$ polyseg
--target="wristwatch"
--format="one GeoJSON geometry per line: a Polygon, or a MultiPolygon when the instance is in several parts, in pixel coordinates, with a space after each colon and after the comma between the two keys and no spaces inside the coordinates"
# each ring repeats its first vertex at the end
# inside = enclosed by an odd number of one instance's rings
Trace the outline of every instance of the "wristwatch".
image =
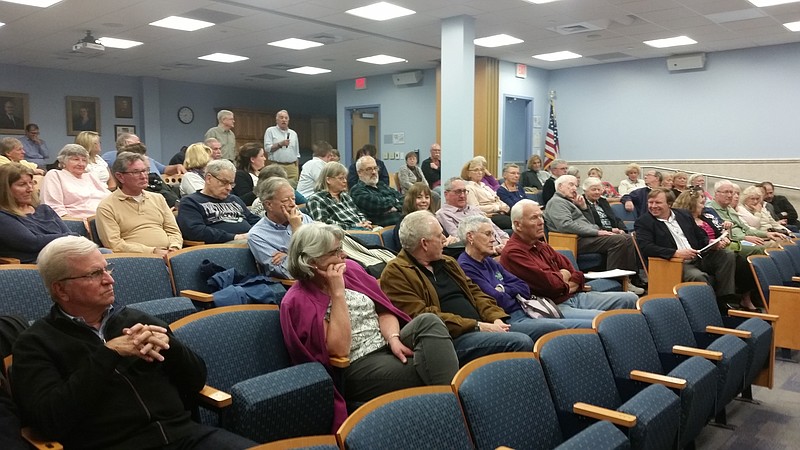
{"type": "Polygon", "coordinates": [[[480,324],[481,323],[477,322],[476,323],[474,331],[479,332],[481,331],[480,324]]]}

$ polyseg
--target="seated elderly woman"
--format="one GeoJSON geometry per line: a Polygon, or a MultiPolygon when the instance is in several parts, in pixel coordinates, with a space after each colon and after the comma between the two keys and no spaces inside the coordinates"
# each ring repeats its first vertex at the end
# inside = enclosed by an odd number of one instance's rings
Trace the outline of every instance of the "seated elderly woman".
{"type": "MultiPolygon", "coordinates": [[[[706,183],[705,176],[701,173],[694,173],[688,177],[687,184],[688,182],[688,187],[692,187],[698,190],[703,193],[703,195],[707,202],[713,200],[713,198],[706,188],[705,181],[706,183]]],[[[674,185],[674,176],[673,178],[673,187],[674,185]]]]}
{"type": "Polygon", "coordinates": [[[427,182],[420,168],[417,166],[418,156],[416,152],[407,152],[405,157],[406,165],[401,168],[398,172],[399,184],[398,189],[400,193],[405,193],[414,183],[421,182],[427,182]]]}
{"type": "Polygon", "coordinates": [[[520,174],[519,166],[515,164],[508,164],[503,169],[503,182],[496,192],[499,198],[510,207],[517,203],[519,200],[527,198],[523,186],[519,184],[520,174]]]}
{"type": "Polygon", "coordinates": [[[689,187],[687,185],[688,181],[688,174],[682,171],[678,171],[673,174],[673,181],[672,190],[676,197],[680,195],[684,191],[689,187]]]}
{"type": "Polygon", "coordinates": [[[542,190],[544,184],[551,175],[548,171],[543,170],[543,164],[540,156],[537,154],[530,157],[527,163],[527,171],[523,172],[521,176],[521,183],[526,192],[535,193],[542,190]]]}
{"type": "Polygon", "coordinates": [[[792,232],[787,228],[774,219],[764,205],[763,197],[764,193],[763,187],[755,186],[748,186],[741,194],[739,204],[736,209],[741,219],[745,221],[750,226],[758,229],[762,231],[774,231],[787,236],[793,236],[792,232]]]}
{"type": "Polygon", "coordinates": [[[347,191],[347,168],[339,162],[328,162],[324,166],[318,178],[314,193],[308,198],[307,205],[309,214],[315,221],[338,225],[344,229],[369,230],[373,229],[372,224],[357,207],[347,191]]]}
{"type": "Polygon", "coordinates": [[[25,155],[24,149],[22,143],[18,139],[10,137],[6,137],[1,139],[0,140],[0,165],[12,163],[19,163],[26,167],[28,167],[32,170],[34,175],[44,175],[44,170],[38,168],[36,163],[29,162],[23,159],[25,155]]]}
{"type": "Polygon", "coordinates": [[[39,253],[46,245],[57,238],[71,234],[69,229],[52,209],[46,205],[39,205],[34,194],[33,169],[18,163],[11,163],[0,166],[0,227],[3,231],[0,235],[0,256],[20,259],[20,263],[35,263],[39,253]]]}
{"type": "Polygon", "coordinates": [[[116,189],[116,182],[110,171],[108,163],[100,156],[102,152],[99,133],[92,131],[82,131],[76,137],[74,143],[83,147],[88,151],[89,155],[87,161],[86,171],[95,175],[110,191],[116,189]]]}
{"type": "MultiPolygon", "coordinates": [[[[351,363],[344,371],[345,392],[349,401],[365,401],[394,390],[423,385],[448,385],[458,369],[458,360],[446,326],[436,315],[429,313],[422,314],[411,320],[408,315],[396,308],[381,290],[377,282],[356,263],[346,258],[341,245],[345,234],[338,226],[312,223],[303,226],[293,234],[288,251],[288,270],[297,281],[284,296],[280,309],[280,320],[286,346],[292,363],[319,362],[331,370],[329,357],[348,357],[351,363]]],[[[335,410],[334,429],[346,416],[345,402],[337,391],[334,398],[335,410]]]]}
{"type": "Polygon", "coordinates": [[[180,188],[180,192],[181,196],[186,196],[203,189],[205,182],[205,170],[206,166],[211,160],[211,148],[200,142],[190,145],[186,150],[183,165],[186,170],[181,179],[180,188]]]}
{"type": "Polygon", "coordinates": [[[616,189],[610,182],[602,180],[603,175],[603,171],[600,167],[594,166],[589,168],[587,172],[587,177],[592,177],[596,178],[601,181],[603,189],[602,197],[607,198],[619,198],[620,196],[616,189]]]}
{"type": "Polygon", "coordinates": [[[463,166],[461,176],[466,181],[467,197],[467,204],[478,207],[483,213],[490,217],[497,226],[502,229],[511,229],[511,223],[509,215],[510,207],[500,199],[494,189],[483,181],[486,172],[484,158],[476,157],[463,166]]]}
{"type": "Polygon", "coordinates": [[[601,179],[589,176],[583,183],[584,197],[586,201],[587,209],[593,219],[593,223],[597,225],[601,229],[617,234],[624,234],[627,229],[623,220],[616,216],[607,200],[603,197],[604,189],[601,179]]]}
{"type": "Polygon", "coordinates": [[[534,319],[526,314],[517,299],[518,295],[527,300],[531,297],[530,289],[527,283],[509,272],[494,259],[492,222],[487,218],[479,216],[471,216],[466,218],[459,224],[458,233],[461,240],[466,244],[465,251],[458,258],[459,264],[469,278],[480,287],[483,292],[493,298],[496,302],[511,318],[507,321],[512,324],[529,322],[533,325],[543,323],[553,327],[550,331],[565,328],[591,328],[592,319],[564,319],[560,318],[546,319],[534,319]]]}
{"type": "Polygon", "coordinates": [[[620,181],[618,189],[618,192],[620,196],[627,194],[636,189],[645,186],[644,180],[640,179],[641,173],[641,167],[636,163],[631,163],[626,166],[625,171],[627,178],[620,181]]]}
{"type": "MultiPolygon", "coordinates": [[[[254,193],[257,197],[250,206],[250,211],[255,214],[261,217],[265,215],[263,204],[258,197],[259,189],[262,184],[267,180],[275,177],[287,179],[287,173],[279,164],[272,164],[271,165],[265,166],[259,173],[258,181],[254,189],[254,193]]],[[[307,199],[300,192],[295,189],[295,204],[299,206],[305,205],[307,203],[307,199]]]]}
{"type": "Polygon", "coordinates": [[[177,223],[184,239],[199,241],[210,244],[246,240],[251,227],[259,221],[260,217],[251,213],[246,204],[236,196],[231,194],[236,169],[230,161],[223,159],[209,162],[205,169],[205,181],[202,190],[182,198],[179,204],[177,223]]]}
{"type": "Polygon", "coordinates": [[[66,216],[80,218],[84,218],[95,215],[99,203],[111,193],[103,183],[99,180],[94,173],[86,172],[89,153],[85,148],[77,144],[68,144],[62,148],[57,157],[58,162],[61,169],[48,171],[43,180],[41,190],[42,202],[48,205],[61,217],[66,216]]]}

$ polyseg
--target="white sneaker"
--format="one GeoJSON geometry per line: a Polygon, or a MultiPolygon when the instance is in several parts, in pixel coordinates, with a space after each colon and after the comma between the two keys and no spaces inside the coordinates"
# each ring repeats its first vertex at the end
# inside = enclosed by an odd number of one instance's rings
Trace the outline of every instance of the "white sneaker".
{"type": "Polygon", "coordinates": [[[627,291],[634,293],[637,295],[641,295],[645,292],[643,288],[638,287],[631,283],[628,283],[627,291]]]}

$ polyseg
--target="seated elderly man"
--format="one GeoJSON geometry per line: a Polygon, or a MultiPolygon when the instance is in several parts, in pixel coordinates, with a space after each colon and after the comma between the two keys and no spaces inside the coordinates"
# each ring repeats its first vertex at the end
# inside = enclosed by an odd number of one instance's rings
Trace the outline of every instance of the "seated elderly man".
{"type": "Polygon", "coordinates": [[[529,321],[530,323],[508,323],[509,315],[467,277],[455,260],[442,254],[445,238],[441,226],[431,212],[422,210],[407,215],[400,226],[399,234],[402,249],[396,258],[388,263],[381,276],[381,288],[397,307],[413,318],[424,313],[434,313],[444,322],[448,329],[461,365],[478,357],[499,352],[532,350],[533,340],[550,331],[565,328],[556,321],[529,321]]]}
{"type": "Polygon", "coordinates": [[[567,174],[569,167],[568,162],[562,159],[553,160],[547,169],[550,173],[551,176],[544,182],[542,190],[542,196],[543,206],[545,206],[555,194],[556,191],[554,182],[559,177],[567,174]]]}
{"type": "Polygon", "coordinates": [[[206,367],[202,359],[173,337],[166,323],[131,308],[115,308],[112,269],[93,243],[85,238],[70,236],[54,240],[41,251],[38,266],[42,279],[54,302],[50,313],[21,334],[15,344],[12,389],[24,422],[31,425],[42,437],[59,441],[67,448],[85,448],[244,449],[256,444],[227,431],[198,424],[191,419],[192,400],[205,385],[206,367]]]}
{"type": "Polygon", "coordinates": [[[620,200],[627,211],[635,211],[637,217],[641,216],[646,213],[648,209],[647,202],[648,195],[653,188],[660,187],[664,176],[657,170],[652,169],[646,171],[644,177],[645,186],[637,188],[622,196],[620,200]]]}
{"type": "MultiPolygon", "coordinates": [[[[574,234],[578,235],[578,253],[601,253],[607,256],[607,267],[634,271],[638,271],[636,260],[635,248],[632,244],[630,236],[621,232],[607,231],[593,222],[592,214],[583,196],[577,194],[577,179],[571,175],[564,175],[555,180],[556,193],[551,199],[544,213],[544,220],[551,231],[574,234]]],[[[628,283],[628,289],[637,294],[643,294],[643,289],[637,287],[632,283],[628,283]]]]}
{"type": "Polygon", "coordinates": [[[350,195],[356,205],[373,225],[384,226],[397,225],[401,216],[403,197],[400,193],[378,178],[378,166],[374,158],[370,156],[362,156],[356,163],[356,167],[359,177],[359,182],[351,188],[350,195]]]}
{"type": "Polygon", "coordinates": [[[719,180],[714,187],[714,199],[707,204],[708,208],[712,209],[725,224],[728,229],[731,242],[730,248],[745,257],[754,254],[764,254],[764,248],[778,246],[777,241],[784,239],[780,233],[763,231],[748,225],[745,221],[741,219],[732,205],[735,192],[734,184],[728,180],[719,180]]]}
{"type": "MultiPolygon", "coordinates": [[[[450,236],[457,236],[459,223],[466,217],[473,216],[487,217],[478,207],[472,206],[467,204],[467,195],[466,182],[462,179],[458,177],[454,177],[447,180],[444,184],[444,192],[445,202],[436,213],[436,217],[446,233],[450,236]]],[[[496,253],[500,253],[508,238],[508,234],[493,223],[492,225],[493,235],[493,247],[496,253]]]]}
{"type": "Polygon", "coordinates": [[[756,185],[763,189],[764,193],[764,199],[773,218],[783,225],[795,232],[797,232],[800,225],[798,221],[798,213],[794,207],[785,196],[775,194],[775,189],[773,183],[769,181],[765,181],[756,185]]]}
{"type": "Polygon", "coordinates": [[[575,269],[567,258],[557,252],[544,241],[544,222],[541,209],[536,202],[526,199],[519,202],[512,208],[511,215],[514,233],[501,254],[500,262],[510,272],[527,283],[532,294],[548,298],[555,302],[566,318],[575,318],[592,319],[602,310],[621,309],[634,309],[638,296],[631,292],[584,292],[585,279],[583,273],[575,269]]]}
{"type": "Polygon", "coordinates": [[[181,199],[177,221],[179,227],[185,239],[199,241],[206,243],[223,243],[231,241],[246,240],[251,227],[259,221],[260,217],[250,212],[245,203],[231,192],[236,171],[235,166],[228,160],[220,159],[211,161],[206,165],[203,189],[181,199]]]}
{"type": "Polygon", "coordinates": [[[172,212],[162,195],[144,190],[148,184],[148,171],[144,155],[122,151],[112,165],[112,173],[116,179],[118,188],[98,205],[96,218],[99,237],[105,246],[115,252],[152,253],[163,256],[182,247],[183,239],[172,212]]]}
{"type": "Polygon", "coordinates": [[[583,183],[584,197],[587,208],[588,214],[584,214],[590,221],[601,229],[616,234],[624,234],[627,228],[623,220],[615,215],[609,203],[603,196],[606,191],[602,180],[595,177],[588,177],[583,183]]]}
{"type": "Polygon", "coordinates": [[[295,192],[291,185],[286,179],[274,177],[266,180],[260,185],[259,196],[264,208],[265,216],[251,228],[248,238],[248,245],[257,262],[261,264],[269,275],[287,279],[292,278],[288,269],[287,253],[292,234],[304,224],[313,222],[311,217],[301,212],[295,203],[295,192]]]}

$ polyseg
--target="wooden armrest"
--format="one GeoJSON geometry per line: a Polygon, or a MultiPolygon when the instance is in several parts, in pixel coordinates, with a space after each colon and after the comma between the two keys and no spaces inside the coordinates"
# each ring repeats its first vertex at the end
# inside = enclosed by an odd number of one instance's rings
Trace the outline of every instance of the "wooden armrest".
{"type": "Polygon", "coordinates": [[[496,450],[514,450],[513,448],[505,446],[500,446],[495,449],[496,450]]]}
{"type": "Polygon", "coordinates": [[[187,247],[196,246],[205,245],[205,242],[201,241],[185,240],[184,238],[183,243],[183,247],[187,247]]]}
{"type": "Polygon", "coordinates": [[[583,292],[591,292],[592,290],[592,286],[588,285],[584,285],[583,288],[583,292]]]}
{"type": "Polygon", "coordinates": [[[213,294],[206,293],[198,291],[192,290],[181,290],[180,295],[196,301],[209,303],[213,301],[213,294]]]}
{"type": "Polygon", "coordinates": [[[614,424],[630,428],[636,425],[637,420],[636,416],[581,402],[578,402],[573,405],[573,412],[580,415],[610,422],[614,424]]]}
{"type": "Polygon", "coordinates": [[[728,315],[732,317],[749,318],[759,318],[766,321],[771,322],[776,322],[779,317],[778,315],[762,313],[758,313],[746,311],[738,310],[729,310],[728,315]]]}
{"type": "Polygon", "coordinates": [[[708,333],[723,335],[729,334],[743,339],[748,339],[752,337],[752,333],[749,331],[740,330],[722,327],[708,325],[705,330],[708,333]]]}
{"type": "Polygon", "coordinates": [[[207,385],[205,385],[199,393],[201,402],[214,408],[223,408],[232,404],[232,397],[230,394],[207,385]]]}
{"type": "Polygon", "coordinates": [[[10,257],[0,257],[0,264],[20,264],[21,262],[19,259],[10,257]]]}
{"type": "Polygon", "coordinates": [[[24,440],[28,442],[31,446],[37,449],[48,450],[63,450],[63,446],[59,442],[53,441],[49,441],[40,439],[30,427],[23,427],[21,430],[21,434],[24,440]]]}
{"type": "Polygon", "coordinates": [[[699,356],[710,360],[721,361],[723,356],[722,352],[694,348],[685,346],[675,345],[672,349],[674,354],[678,354],[688,356],[699,356]]]}
{"type": "Polygon", "coordinates": [[[631,370],[630,375],[631,379],[652,384],[661,384],[670,388],[683,390],[687,385],[687,381],[684,379],[638,370],[631,370]]]}
{"type": "Polygon", "coordinates": [[[350,362],[349,358],[345,357],[331,357],[329,358],[329,362],[333,367],[340,368],[344,368],[349,367],[350,363],[350,362]]]}
{"type": "Polygon", "coordinates": [[[297,281],[294,279],[285,279],[274,277],[270,277],[270,280],[276,282],[283,284],[285,286],[292,286],[297,281]]]}
{"type": "Polygon", "coordinates": [[[800,282],[800,276],[792,276],[792,281],[795,282],[800,282]]]}

